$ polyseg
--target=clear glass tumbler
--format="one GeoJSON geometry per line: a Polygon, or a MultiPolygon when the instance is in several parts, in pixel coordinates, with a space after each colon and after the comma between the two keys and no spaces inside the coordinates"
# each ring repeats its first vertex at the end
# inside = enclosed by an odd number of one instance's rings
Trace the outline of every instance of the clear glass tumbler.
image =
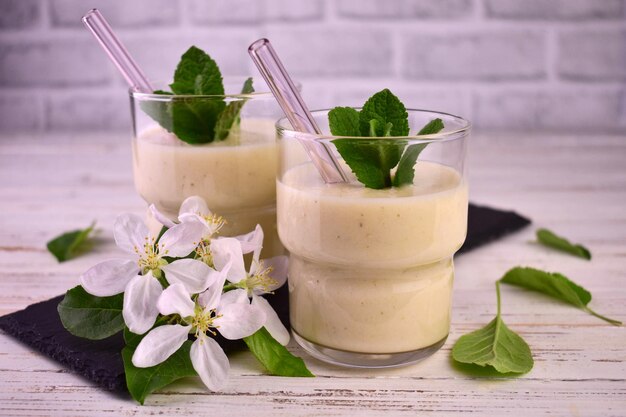
{"type": "MultiPolygon", "coordinates": [[[[239,95],[244,81],[236,79],[225,79],[225,90],[227,94],[222,96],[196,96],[145,94],[130,90],[131,109],[134,129],[132,142],[134,179],[136,190],[148,204],[155,204],[157,208],[173,220],[177,218],[181,203],[189,196],[197,195],[205,199],[211,211],[224,217],[227,222],[220,234],[227,236],[237,235],[253,231],[256,224],[261,224],[265,233],[264,256],[281,255],[285,251],[276,235],[276,202],[275,183],[278,161],[274,122],[283,114],[270,91],[239,95]],[[240,123],[218,140],[205,144],[189,144],[179,139],[175,133],[194,125],[176,125],[177,121],[196,110],[227,106],[235,103],[241,103],[240,123]],[[172,116],[179,112],[182,116],[172,116]]],[[[201,132],[204,119],[199,116],[194,122],[201,132]]]]}
{"type": "MultiPolygon", "coordinates": [[[[431,111],[408,110],[410,131],[417,132],[431,119],[442,118],[445,128],[439,134],[418,136],[373,138],[344,138],[295,132],[284,118],[277,122],[280,152],[280,170],[277,186],[278,232],[282,243],[290,253],[289,275],[290,317],[293,334],[298,343],[314,357],[335,364],[357,367],[388,367],[410,364],[430,355],[443,345],[449,333],[454,270],[453,255],[463,244],[467,232],[468,189],[465,171],[466,142],[470,131],[470,123],[459,117],[431,111]],[[384,189],[369,189],[358,182],[336,150],[337,140],[350,139],[352,147],[370,146],[380,140],[405,152],[420,151],[412,184],[384,189]],[[325,184],[305,153],[302,141],[322,141],[337,157],[351,179],[349,183],[325,184]]],[[[313,116],[323,132],[328,132],[328,111],[314,111],[313,116]]]]}

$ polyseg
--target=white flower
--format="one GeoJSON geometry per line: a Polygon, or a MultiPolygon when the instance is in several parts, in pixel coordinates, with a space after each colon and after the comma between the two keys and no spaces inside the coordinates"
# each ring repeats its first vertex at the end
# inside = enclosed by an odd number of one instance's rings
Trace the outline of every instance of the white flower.
{"type": "MultiPolygon", "coordinates": [[[[225,220],[220,216],[213,214],[208,207],[204,199],[198,196],[191,196],[184,200],[179,210],[178,221],[181,223],[197,221],[203,225],[203,231],[202,240],[209,240],[224,226],[225,220]]],[[[166,216],[159,211],[153,203],[150,207],[151,212],[155,219],[165,226],[171,228],[176,224],[166,216]]]]}
{"type": "Polygon", "coordinates": [[[217,272],[202,262],[190,259],[181,259],[168,264],[164,257],[183,257],[194,251],[203,233],[203,226],[197,222],[182,223],[167,230],[156,245],[156,238],[150,235],[147,227],[138,215],[124,214],[117,218],[114,225],[114,235],[116,243],[121,249],[133,255],[133,259],[111,259],[98,264],[86,271],[80,278],[81,284],[88,293],[101,297],[111,296],[124,292],[123,314],[126,324],[133,333],[143,334],[153,326],[158,314],[156,303],[162,291],[162,285],[158,280],[164,271],[169,283],[182,283],[191,293],[198,293],[202,291],[216,279],[217,272]]]}
{"type": "MultiPolygon", "coordinates": [[[[174,283],[162,292],[157,304],[159,312],[164,315],[179,314],[185,324],[162,325],[152,330],[140,342],[132,357],[133,364],[138,367],[152,367],[164,361],[179,349],[188,338],[189,333],[195,334],[196,339],[191,346],[190,355],[192,365],[206,386],[213,391],[219,390],[225,383],[228,377],[229,365],[228,359],[219,344],[212,338],[208,337],[207,333],[215,334],[216,330],[227,339],[235,340],[249,336],[261,328],[265,319],[263,311],[250,303],[244,290],[236,289],[222,294],[224,275],[214,283],[194,301],[183,285],[174,283]]],[[[227,272],[228,265],[222,271],[227,272]]]]}
{"type": "Polygon", "coordinates": [[[252,305],[258,306],[265,313],[266,319],[264,325],[273,338],[283,345],[289,344],[290,336],[289,332],[282,323],[274,310],[265,298],[261,294],[270,293],[284,284],[287,277],[287,267],[288,261],[286,256],[279,256],[259,261],[263,238],[263,230],[258,224],[254,232],[239,238],[219,238],[211,241],[211,250],[215,267],[220,270],[227,264],[231,264],[225,278],[236,287],[246,290],[247,294],[252,300],[252,305]],[[246,271],[243,256],[246,248],[253,253],[253,259],[248,271],[246,271]]]}

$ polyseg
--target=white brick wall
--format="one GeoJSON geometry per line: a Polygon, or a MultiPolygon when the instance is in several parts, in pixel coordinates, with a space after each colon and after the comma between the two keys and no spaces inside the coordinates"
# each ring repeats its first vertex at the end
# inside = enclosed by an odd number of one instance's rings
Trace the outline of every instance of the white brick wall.
{"type": "Polygon", "coordinates": [[[472,120],[477,129],[582,132],[626,132],[626,0],[32,0],[0,0],[0,131],[129,130],[129,112],[125,84],[80,22],[80,18],[91,6],[100,8],[151,79],[169,80],[181,53],[193,43],[213,54],[226,75],[257,74],[245,51],[251,42],[262,36],[270,37],[289,70],[303,85],[305,97],[311,107],[330,107],[334,105],[360,105],[372,93],[388,86],[410,107],[435,109],[460,114],[472,120]]]}

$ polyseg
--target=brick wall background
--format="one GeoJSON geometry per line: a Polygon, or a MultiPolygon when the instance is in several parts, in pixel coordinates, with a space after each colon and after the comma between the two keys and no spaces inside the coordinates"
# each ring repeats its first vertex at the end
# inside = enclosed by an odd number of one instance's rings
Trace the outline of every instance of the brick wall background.
{"type": "Polygon", "coordinates": [[[257,75],[245,48],[258,37],[270,37],[290,73],[303,83],[305,98],[313,109],[338,105],[360,105],[372,93],[388,86],[410,107],[435,109],[466,116],[480,129],[548,130],[567,132],[596,131],[626,133],[626,0],[89,0],[0,0],[0,131],[47,131],[126,130],[130,127],[128,104],[124,82],[80,22],[80,17],[91,7],[99,7],[150,78],[168,80],[183,50],[195,43],[215,57],[225,75],[257,75]]]}

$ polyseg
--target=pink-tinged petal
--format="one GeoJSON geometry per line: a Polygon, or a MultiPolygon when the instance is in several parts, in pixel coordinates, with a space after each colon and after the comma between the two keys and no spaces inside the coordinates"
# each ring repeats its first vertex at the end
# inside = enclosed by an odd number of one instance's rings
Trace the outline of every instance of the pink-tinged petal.
{"type": "Polygon", "coordinates": [[[273,338],[283,345],[287,345],[290,340],[290,333],[285,327],[275,311],[266,299],[257,295],[253,295],[252,300],[252,305],[256,306],[264,312],[266,317],[265,323],[263,325],[268,331],[273,338]]]}
{"type": "Polygon", "coordinates": [[[249,336],[254,333],[262,327],[266,320],[265,313],[258,307],[247,303],[232,303],[224,305],[220,304],[217,310],[219,317],[214,320],[214,324],[221,335],[230,340],[237,340],[249,336]]]}
{"type": "Polygon", "coordinates": [[[175,223],[170,219],[158,210],[154,204],[151,204],[149,207],[150,212],[153,217],[160,223],[164,226],[168,228],[175,226],[175,223]]]}
{"type": "Polygon", "coordinates": [[[161,237],[158,243],[159,249],[160,256],[179,257],[185,257],[195,250],[201,240],[204,230],[204,225],[198,221],[191,221],[178,224],[166,231],[161,237]]]}
{"type": "Polygon", "coordinates": [[[176,324],[177,325],[165,325],[157,327],[148,333],[140,342],[135,351],[132,358],[132,362],[136,367],[143,368],[154,366],[163,362],[178,350],[188,338],[188,334],[192,326],[184,326],[176,324]]]}
{"type": "Polygon", "coordinates": [[[184,214],[196,214],[202,216],[210,215],[211,213],[204,199],[198,196],[190,196],[183,201],[179,210],[179,217],[184,214]]]}
{"type": "Polygon", "coordinates": [[[264,235],[261,226],[257,224],[254,231],[243,235],[233,237],[240,241],[241,247],[244,254],[250,253],[256,251],[260,251],[262,247],[263,243],[264,235]]]}
{"type": "Polygon", "coordinates": [[[288,265],[288,257],[283,255],[274,257],[262,260],[261,261],[263,268],[272,268],[272,272],[268,275],[277,282],[276,283],[268,287],[267,291],[271,292],[279,288],[284,285],[287,279],[288,265]]]}
{"type": "Polygon", "coordinates": [[[142,334],[151,329],[155,322],[159,312],[158,311],[157,303],[163,289],[157,279],[153,277],[152,272],[145,275],[139,275],[132,279],[127,286],[124,293],[123,310],[123,317],[126,324],[130,331],[136,334],[142,334]]]}
{"type": "Polygon", "coordinates": [[[86,291],[91,294],[100,297],[105,297],[115,295],[123,292],[130,281],[133,278],[139,273],[139,268],[137,262],[124,259],[112,259],[100,263],[92,267],[82,274],[80,278],[81,284],[86,291]]]}
{"type": "Polygon", "coordinates": [[[214,264],[217,270],[222,270],[230,261],[231,265],[226,277],[229,282],[237,283],[246,278],[247,275],[244,263],[243,255],[240,242],[234,238],[219,238],[211,240],[210,248],[213,258],[214,264]]]}
{"type": "Polygon", "coordinates": [[[190,294],[195,294],[203,292],[213,283],[218,279],[219,273],[201,261],[192,259],[179,259],[160,268],[165,274],[167,281],[171,284],[178,283],[182,283],[190,294]]]}
{"type": "Polygon", "coordinates": [[[194,316],[194,309],[195,305],[191,298],[191,296],[183,284],[177,283],[172,285],[171,285],[163,291],[158,300],[157,305],[158,311],[163,315],[178,314],[182,317],[194,316]]]}
{"type": "Polygon", "coordinates": [[[150,237],[148,228],[141,217],[135,214],[127,213],[117,217],[114,224],[114,236],[117,246],[129,253],[144,254],[144,247],[150,237]]]}
{"type": "Polygon", "coordinates": [[[194,368],[207,388],[212,391],[218,391],[224,386],[228,379],[228,375],[230,367],[228,359],[223,350],[215,340],[207,337],[201,333],[198,338],[192,345],[190,351],[190,356],[192,364],[194,368]]]}
{"type": "Polygon", "coordinates": [[[226,292],[222,294],[221,299],[219,303],[220,307],[226,305],[236,303],[243,304],[243,303],[247,304],[251,303],[248,297],[247,291],[243,289],[235,289],[226,292]]]}

